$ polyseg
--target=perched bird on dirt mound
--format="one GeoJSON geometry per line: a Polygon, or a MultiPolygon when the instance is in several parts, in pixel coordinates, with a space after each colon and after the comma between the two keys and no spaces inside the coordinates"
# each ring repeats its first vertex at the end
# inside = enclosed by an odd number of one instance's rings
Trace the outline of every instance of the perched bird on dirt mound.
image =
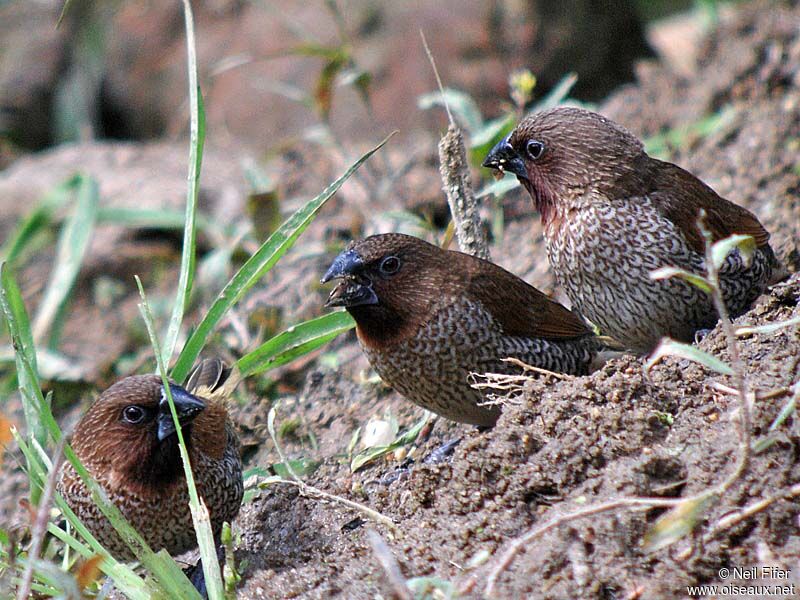
{"type": "MultiPolygon", "coordinates": [[[[172,555],[178,555],[197,546],[189,505],[189,497],[173,419],[160,377],[155,375],[137,375],[125,378],[108,388],[90,408],[78,424],[72,437],[71,444],[78,457],[130,523],[136,528],[153,550],[165,549],[172,555]]],[[[243,494],[243,486],[239,439],[228,416],[225,401],[238,383],[239,376],[218,359],[203,360],[190,375],[185,389],[171,383],[170,388],[188,450],[198,493],[209,509],[213,533],[218,542],[223,522],[231,522],[238,514],[243,494]]],[[[128,561],[135,558],[93,501],[90,493],[71,465],[65,462],[56,488],[98,541],[118,559],[128,561]]]]}
{"type": "Polygon", "coordinates": [[[689,342],[698,329],[713,327],[718,317],[708,294],[679,279],[652,280],[649,273],[661,267],[672,266],[704,274],[704,241],[696,225],[701,208],[706,213],[705,224],[716,241],[737,233],[753,236],[758,249],[748,265],[737,250],[730,254],[720,270],[720,282],[725,302],[732,316],[743,314],[782,270],[768,242],[769,234],[752,213],[724,199],[693,175],[673,164],[648,157],[640,140],[617,124],[596,113],[577,108],[561,107],[527,117],[489,153],[482,165],[515,174],[531,196],[542,219],[549,262],[576,310],[600,327],[601,331],[640,354],[651,350],[663,335],[689,342]]]}
{"type": "Polygon", "coordinates": [[[331,293],[326,306],[344,306],[356,321],[358,339],[370,362],[384,381],[414,403],[452,420],[484,426],[493,426],[499,415],[498,406],[479,406],[486,400],[480,392],[469,385],[469,373],[520,373],[519,368],[501,360],[509,356],[545,370],[578,375],[586,373],[601,344],[579,317],[514,275],[492,263],[463,253],[444,250],[416,238],[400,234],[382,234],[353,243],[336,258],[322,280],[342,279],[331,293]]]}

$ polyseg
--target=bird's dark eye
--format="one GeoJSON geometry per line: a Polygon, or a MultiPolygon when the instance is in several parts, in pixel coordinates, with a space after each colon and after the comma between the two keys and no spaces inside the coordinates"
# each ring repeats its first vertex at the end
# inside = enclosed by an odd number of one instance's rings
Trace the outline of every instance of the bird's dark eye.
{"type": "Polygon", "coordinates": [[[147,415],[145,409],[137,405],[129,405],[122,410],[122,420],[127,423],[132,424],[138,424],[144,421],[147,415]]]}
{"type": "Polygon", "coordinates": [[[399,258],[395,256],[389,256],[384,258],[381,262],[379,267],[382,274],[387,275],[391,275],[395,273],[399,270],[401,266],[401,262],[399,258]]]}
{"type": "Polygon", "coordinates": [[[535,160],[541,157],[545,149],[544,144],[536,140],[529,140],[526,145],[526,152],[528,156],[531,160],[535,160]]]}

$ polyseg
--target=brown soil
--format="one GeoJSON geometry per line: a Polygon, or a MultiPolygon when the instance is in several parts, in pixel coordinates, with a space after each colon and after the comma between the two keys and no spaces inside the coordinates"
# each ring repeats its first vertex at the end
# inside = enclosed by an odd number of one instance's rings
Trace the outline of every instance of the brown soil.
{"type": "MultiPolygon", "coordinates": [[[[397,522],[397,532],[359,520],[353,509],[300,494],[295,486],[273,483],[243,507],[234,527],[240,537],[235,556],[243,571],[240,598],[391,598],[395,593],[367,540],[366,531],[374,527],[386,541],[405,578],[429,576],[453,583],[468,597],[480,597],[489,572],[511,540],[534,526],[592,503],[630,496],[688,497],[722,481],[733,468],[738,446],[733,422],[736,399],[712,386],[731,380],[687,361],[667,360],[646,374],[640,358],[617,358],[592,375],[565,381],[534,379],[507,404],[496,428],[483,432],[439,419],[410,452],[412,468],[398,475],[399,460],[382,460],[351,474],[346,454],[352,434],[372,417],[390,411],[405,428],[417,422],[422,412],[369,377],[368,366],[351,333],[326,348],[327,361],[306,360],[274,374],[282,400],[277,420],[297,424],[282,442],[284,453],[323,461],[306,481],[318,488],[368,505],[397,522]],[[448,461],[427,465],[419,459],[454,437],[462,440],[448,461]],[[486,555],[489,561],[470,568],[470,560],[486,555]]],[[[655,61],[639,66],[639,81],[615,93],[600,109],[644,137],[690,124],[727,106],[730,116],[715,131],[672,150],[672,159],[696,173],[726,197],[753,210],[774,235],[775,246],[786,263],[797,268],[800,221],[800,9],[761,5],[737,8],[704,38],[691,75],[655,61]]],[[[699,545],[686,538],[670,549],[646,553],[641,539],[661,510],[620,510],[565,525],[531,543],[498,579],[497,598],[685,598],[688,584],[719,583],[719,568],[773,565],[792,571],[790,581],[800,590],[800,500],[780,500],[767,509],[699,545]]],[[[442,212],[433,135],[408,147],[387,150],[390,163],[397,167],[413,155],[424,157],[386,194],[368,194],[361,185],[348,185],[304,235],[301,243],[247,300],[243,312],[278,306],[287,324],[320,313],[325,294],[316,283],[337,241],[396,226],[384,213],[401,205],[442,212]]],[[[82,163],[101,180],[101,193],[123,206],[146,197],[155,206],[180,206],[185,147],[109,145],[63,149],[19,161],[0,177],[2,231],[37,196],[63,178],[57,166],[82,163]],[[118,188],[109,171],[132,179],[118,188]]],[[[751,386],[767,398],[755,402],[753,438],[761,439],[800,379],[800,327],[740,339],[740,349],[751,386]]],[[[699,535],[708,532],[722,515],[786,490],[800,479],[800,435],[795,417],[780,427],[778,441],[754,458],[746,475],[706,511],[698,526],[699,535]]],[[[126,232],[105,230],[81,286],[89,289],[103,273],[130,282],[135,271],[166,295],[172,288],[176,250],[168,235],[129,239],[126,232]],[[167,241],[163,256],[151,244],[167,241]]],[[[516,193],[508,200],[506,231],[492,246],[492,259],[544,290],[553,290],[537,217],[528,212],[528,201],[516,193]]],[[[263,382],[252,382],[234,413],[248,451],[247,466],[265,466],[280,461],[265,427],[270,403],[254,392],[263,382]]],[[[110,362],[143,346],[129,325],[136,318],[134,289],[127,289],[118,323],[103,326],[119,334],[82,360],[89,379],[101,383],[116,377],[110,362]]],[[[219,218],[241,213],[241,178],[228,155],[206,155],[203,178],[207,211],[219,218]]],[[[800,316],[800,274],[776,288],[736,322],[758,325],[800,316]]],[[[283,190],[291,198],[319,192],[303,175],[316,150],[284,159],[283,190]]],[[[8,476],[2,484],[0,519],[12,518],[22,479],[8,476]]],[[[727,360],[724,338],[718,327],[699,344],[702,349],[727,360]]],[[[68,330],[79,336],[92,316],[79,308],[89,292],[82,291],[68,330]]],[[[323,182],[342,168],[334,159],[312,166],[323,182]]],[[[48,265],[32,265],[28,280],[42,280],[48,265]]],[[[227,327],[218,341],[224,351],[232,351],[227,327]]],[[[87,343],[77,339],[73,344],[75,357],[87,343]]],[[[36,299],[35,284],[25,296],[36,299]]],[[[67,422],[86,405],[72,409],[67,422]]]]}
{"type": "MultiPolygon", "coordinates": [[[[488,573],[510,541],[535,525],[589,504],[630,496],[688,497],[722,481],[734,467],[738,443],[733,422],[734,398],[711,387],[731,380],[687,361],[667,360],[646,375],[640,359],[623,358],[611,362],[597,373],[570,381],[531,381],[491,431],[480,433],[472,428],[438,421],[429,439],[415,451],[420,457],[454,436],[463,437],[448,464],[415,464],[408,475],[386,485],[377,482],[397,465],[381,462],[352,475],[343,456],[353,430],[388,407],[401,416],[410,410],[394,392],[381,398],[378,387],[353,384],[353,367],[314,374],[304,393],[294,400],[290,410],[319,441],[324,464],[308,481],[327,491],[366,503],[399,523],[397,535],[378,527],[406,578],[430,575],[470,590],[465,597],[480,597],[488,573]],[[469,570],[470,558],[489,552],[488,564],[469,570]]],[[[794,56],[800,46],[800,10],[744,8],[726,19],[701,47],[697,72],[685,79],[657,63],[641,66],[642,81],[619,92],[601,108],[643,136],[691,123],[727,105],[734,115],[719,130],[680,149],[673,156],[729,198],[753,209],[771,230],[782,257],[793,264],[797,252],[800,205],[796,147],[800,134],[800,89],[794,56]]],[[[718,569],[769,564],[792,570],[790,582],[800,585],[799,500],[780,502],[696,547],[684,540],[671,549],[647,554],[642,547],[643,534],[662,510],[620,510],[563,526],[532,543],[498,580],[497,598],[685,598],[688,584],[719,583],[718,569]]],[[[301,495],[291,486],[274,485],[244,508],[239,523],[243,538],[236,558],[248,562],[241,597],[366,598],[394,593],[364,534],[370,523],[351,531],[355,512],[301,495]]],[[[755,403],[753,435],[759,440],[790,395],[788,388],[800,378],[800,330],[790,329],[740,340],[740,349],[750,383],[761,393],[780,390],[774,397],[755,403]]],[[[748,474],[706,512],[698,532],[707,531],[721,516],[763,498],[782,493],[800,477],[796,420],[789,420],[775,445],[753,458],[748,474]]],[[[536,219],[522,218],[508,224],[503,240],[492,248],[493,259],[544,288],[551,286],[536,219]]],[[[737,321],[750,324],[773,322],[799,315],[800,279],[796,275],[737,321]]],[[[725,359],[728,353],[719,327],[699,347],[725,359]]],[[[287,443],[289,451],[307,456],[311,450],[287,443]]]]}

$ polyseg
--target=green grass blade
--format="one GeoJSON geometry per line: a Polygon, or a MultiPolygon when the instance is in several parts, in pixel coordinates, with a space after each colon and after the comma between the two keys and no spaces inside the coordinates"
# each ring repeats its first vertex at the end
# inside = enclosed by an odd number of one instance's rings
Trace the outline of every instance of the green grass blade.
{"type": "MultiPolygon", "coordinates": [[[[48,523],[48,531],[84,557],[88,558],[97,554],[102,556],[104,560],[100,566],[101,570],[115,581],[121,589],[125,589],[129,597],[136,598],[147,598],[151,597],[144,581],[125,565],[116,561],[97,541],[82,524],[60,495],[54,494],[54,503],[61,511],[64,516],[84,538],[89,545],[84,544],[53,523],[48,523]]],[[[35,452],[20,435],[15,434],[16,441],[27,462],[31,466],[28,472],[29,479],[43,485],[48,476],[47,468],[35,452]]]]}
{"type": "Polygon", "coordinates": [[[730,366],[714,356],[692,345],[679,342],[669,338],[662,338],[661,342],[651,354],[645,363],[645,371],[649,372],[651,368],[667,356],[693,361],[719,373],[727,375],[734,375],[733,369],[730,366]]]}
{"type": "MultiPolygon", "coordinates": [[[[99,199],[99,191],[96,181],[86,176],[79,176],[77,183],[77,199],[74,211],[64,223],[58,241],[55,262],[50,279],[32,326],[34,339],[41,343],[54,324],[57,317],[66,304],[73,288],[91,238],[94,227],[99,199]]],[[[51,336],[51,342],[55,341],[55,336],[51,336]]]]}
{"type": "Polygon", "coordinates": [[[0,254],[10,264],[14,264],[22,252],[38,232],[51,223],[55,210],[68,201],[77,185],[79,176],[75,175],[63,182],[46,194],[32,211],[28,215],[21,219],[13,234],[3,245],[0,254]]]}
{"type": "Polygon", "coordinates": [[[300,323],[275,336],[251,352],[239,359],[237,365],[243,377],[262,372],[289,362],[298,356],[303,355],[325,344],[342,333],[353,328],[356,324],[346,311],[339,311],[300,323]]]}
{"type": "MultiPolygon", "coordinates": [[[[146,229],[183,229],[185,222],[185,213],[179,210],[138,208],[130,207],[99,207],[97,214],[97,223],[109,223],[133,228],[146,229]]],[[[201,230],[213,229],[213,225],[203,214],[196,213],[196,227],[201,230]]]]}
{"type": "Polygon", "coordinates": [[[347,179],[368,159],[390,139],[391,135],[374,148],[362,156],[341,176],[316,197],[303,206],[284,222],[241,267],[219,294],[206,315],[192,334],[181,352],[172,371],[172,377],[177,381],[182,381],[199,355],[208,337],[224,315],[293,245],[302,232],[306,229],[322,206],[336,193],[347,179]]]}
{"type": "MultiPolygon", "coordinates": [[[[23,402],[34,408],[36,413],[33,417],[38,426],[44,428],[43,436],[46,442],[48,432],[54,442],[58,443],[63,436],[46,400],[42,395],[36,371],[36,357],[25,308],[18,287],[6,265],[0,265],[0,307],[6,319],[16,353],[17,375],[23,402]]],[[[151,550],[138,532],[131,526],[82,464],[67,443],[64,447],[64,456],[75,469],[91,493],[93,501],[142,563],[152,574],[168,597],[187,597],[192,600],[198,600],[199,594],[171,558],[156,554],[151,550]]],[[[25,456],[28,461],[32,503],[36,489],[40,489],[45,476],[43,472],[44,466],[31,452],[25,456]]],[[[56,493],[56,502],[63,511],[63,501],[56,493]]],[[[77,518],[72,515],[76,529],[82,526],[77,518]]],[[[33,438],[42,447],[46,446],[37,439],[33,438]]]]}
{"type": "MultiPolygon", "coordinates": [[[[0,309],[4,315],[14,349],[18,383],[21,395],[28,439],[32,439],[44,447],[47,440],[47,430],[40,419],[38,406],[45,403],[41,390],[37,370],[36,354],[27,313],[19,288],[7,264],[3,263],[0,266],[0,309]]],[[[43,488],[30,479],[30,502],[37,507],[43,488]]],[[[28,470],[33,469],[33,465],[28,462],[28,470]]]]}
{"type": "Polygon", "coordinates": [[[178,287],[172,313],[164,340],[161,358],[168,365],[174,352],[183,318],[189,299],[194,277],[196,257],[196,212],[199,189],[199,183],[205,138],[206,122],[201,91],[198,82],[194,22],[189,0],[183,0],[186,35],[190,109],[190,147],[187,196],[182,255],[178,287]]]}
{"type": "Polygon", "coordinates": [[[190,499],[190,508],[198,544],[200,551],[205,582],[210,600],[224,600],[224,589],[209,517],[208,509],[198,496],[189,457],[178,416],[175,408],[166,368],[159,346],[159,342],[156,335],[152,316],[141,281],[137,276],[136,280],[142,300],[140,310],[146,325],[157,362],[158,369],[171,411],[178,439],[181,456],[190,499]]]}

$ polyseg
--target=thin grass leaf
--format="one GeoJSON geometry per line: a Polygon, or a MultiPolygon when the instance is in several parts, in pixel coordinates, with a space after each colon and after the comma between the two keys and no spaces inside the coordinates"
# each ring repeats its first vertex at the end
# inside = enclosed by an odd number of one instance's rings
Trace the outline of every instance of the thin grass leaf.
{"type": "MultiPolygon", "coordinates": [[[[20,290],[8,266],[4,263],[0,263],[0,309],[5,318],[15,355],[18,385],[21,395],[26,426],[26,436],[43,446],[47,443],[47,431],[39,416],[39,404],[46,402],[42,395],[37,370],[37,359],[28,316],[20,290]]],[[[41,485],[34,485],[31,480],[30,501],[36,507],[42,491],[41,485]]],[[[28,462],[28,470],[34,466],[28,462]]]]}
{"type": "Polygon", "coordinates": [[[279,81],[268,81],[257,84],[259,88],[275,94],[313,110],[314,106],[314,98],[305,90],[292,84],[279,81]]]}
{"type": "Polygon", "coordinates": [[[569,73],[562,78],[559,82],[548,94],[535,104],[529,114],[553,108],[562,103],[567,97],[578,80],[577,74],[573,73],[569,73]]]}
{"type": "Polygon", "coordinates": [[[493,195],[497,198],[503,197],[507,192],[520,186],[519,181],[515,175],[506,174],[502,179],[496,180],[487,185],[476,194],[476,198],[482,198],[486,196],[493,195]]]}
{"type": "MultiPolygon", "coordinates": [[[[36,371],[35,354],[26,312],[17,286],[6,266],[2,265],[0,269],[0,278],[2,285],[0,300],[16,352],[17,366],[17,376],[23,401],[34,407],[37,413],[34,417],[37,423],[45,428],[45,443],[33,437],[35,443],[44,448],[48,433],[54,442],[60,442],[62,433],[52,414],[47,400],[42,396],[36,371]]],[[[200,596],[174,561],[157,556],[147,545],[141,536],[127,521],[117,507],[110,502],[107,495],[82,464],[67,443],[64,447],[64,455],[88,488],[93,500],[124,541],[156,579],[163,591],[174,598],[186,595],[195,600],[200,596]]],[[[46,468],[33,449],[24,450],[24,440],[20,437],[16,440],[26,456],[32,499],[36,490],[41,488],[46,476],[46,468]]],[[[53,500],[79,532],[88,532],[57,493],[53,500]]],[[[109,556],[105,549],[94,540],[94,551],[109,556]]]]}
{"type": "Polygon", "coordinates": [[[768,449],[778,441],[782,438],[786,437],[780,434],[771,433],[761,438],[752,444],[751,451],[755,454],[760,454],[768,449]]]}
{"type": "Polygon", "coordinates": [[[205,504],[200,498],[197,492],[188,452],[180,423],[175,406],[166,367],[156,334],[153,319],[140,278],[135,277],[142,301],[139,307],[146,326],[157,363],[157,371],[161,376],[163,388],[169,404],[177,435],[190,500],[189,504],[201,557],[206,586],[210,600],[224,600],[224,587],[216,552],[216,548],[211,527],[209,512],[205,504]]]}
{"type": "Polygon", "coordinates": [[[646,552],[654,552],[669,546],[693,531],[699,521],[712,501],[716,499],[716,494],[710,493],[699,497],[685,500],[658,518],[644,535],[643,542],[643,547],[646,552]]]}
{"type": "Polygon", "coordinates": [[[478,131],[483,125],[484,121],[479,108],[477,104],[469,94],[452,88],[446,88],[442,91],[437,90],[423,95],[418,98],[417,104],[420,109],[427,110],[435,106],[444,106],[446,103],[456,118],[460,123],[471,135],[478,131]]]}
{"type": "Polygon", "coordinates": [[[352,329],[355,325],[354,321],[346,311],[338,311],[298,324],[275,336],[251,352],[239,359],[237,366],[244,377],[265,371],[287,363],[297,357],[305,354],[327,343],[342,333],[352,329]]]}
{"type": "Polygon", "coordinates": [[[471,163],[476,166],[480,165],[488,152],[503,138],[513,130],[516,122],[515,116],[512,112],[506,115],[485,123],[481,128],[471,133],[469,143],[469,158],[471,163]]]}
{"type": "Polygon", "coordinates": [[[654,280],[660,280],[672,278],[677,278],[682,279],[708,294],[712,294],[712,288],[707,279],[700,275],[675,267],[663,267],[650,272],[650,278],[654,280]]]}
{"type": "Polygon", "coordinates": [[[0,257],[10,264],[14,264],[24,250],[41,230],[51,224],[54,218],[55,211],[67,202],[72,197],[72,193],[77,185],[79,176],[75,175],[63,182],[46,194],[32,211],[20,221],[13,233],[7,240],[0,251],[0,257]]]}
{"type": "Polygon", "coordinates": [[[738,336],[742,336],[754,334],[773,333],[782,329],[797,325],[800,326],[800,316],[786,320],[767,324],[759,326],[743,326],[736,328],[735,333],[738,336]]]}
{"type": "MultiPolygon", "coordinates": [[[[86,370],[81,364],[70,359],[64,355],[58,352],[45,349],[38,349],[36,353],[37,357],[39,375],[46,380],[73,381],[80,381],[85,379],[86,374],[86,370]]],[[[15,362],[15,354],[13,348],[8,346],[0,347],[0,363],[15,362]]]]}
{"type": "Polygon", "coordinates": [[[381,446],[368,448],[353,457],[350,467],[353,473],[367,464],[401,447],[414,442],[422,429],[429,420],[431,413],[426,411],[424,416],[412,427],[398,436],[393,442],[385,446],[381,446]]]}
{"type": "Polygon", "coordinates": [[[159,591],[157,587],[155,589],[135,573],[133,569],[111,557],[107,552],[85,528],[61,497],[57,496],[57,505],[71,526],[76,523],[80,525],[80,529],[74,528],[86,541],[91,540],[91,547],[83,543],[75,536],[62,529],[52,522],[48,523],[48,532],[61,541],[69,548],[87,560],[95,556],[102,556],[103,560],[100,564],[101,571],[113,580],[117,587],[125,590],[126,596],[132,599],[147,599],[152,598],[154,593],[159,591]]]}
{"type": "Polygon", "coordinates": [[[509,114],[492,120],[485,123],[480,127],[470,132],[469,149],[480,151],[486,149],[487,152],[501,139],[511,132],[516,124],[516,120],[513,112],[509,114]]]}
{"type": "Polygon", "coordinates": [[[769,427],[769,431],[773,432],[785,422],[787,418],[795,412],[798,399],[800,399],[800,382],[794,385],[794,392],[792,396],[779,413],[769,427]]]}
{"type": "Polygon", "coordinates": [[[168,364],[174,352],[184,314],[188,304],[194,278],[196,255],[196,212],[206,127],[206,120],[201,90],[198,82],[194,22],[189,0],[183,0],[186,36],[190,109],[190,146],[186,210],[181,263],[178,286],[171,316],[163,344],[161,360],[168,364]]]}
{"type": "MultiPolygon", "coordinates": [[[[97,213],[97,222],[114,224],[137,229],[183,229],[185,224],[185,213],[178,210],[123,207],[99,207],[97,213]]],[[[196,225],[198,230],[214,229],[214,225],[204,215],[196,213],[196,225]]]]}
{"type": "Polygon", "coordinates": [[[664,338],[644,365],[647,372],[664,357],[670,356],[678,358],[690,360],[703,365],[719,373],[727,375],[734,375],[733,369],[730,366],[713,356],[691,345],[678,342],[668,338],[664,338]]]}
{"type": "Polygon", "coordinates": [[[187,341],[172,370],[172,376],[175,380],[182,381],[202,350],[210,334],[225,314],[260,278],[264,276],[281,257],[292,247],[299,236],[309,225],[319,210],[340,188],[347,179],[368,159],[390,139],[391,135],[374,148],[359,158],[346,172],[330,185],[318,196],[303,206],[284,222],[241,267],[219,294],[207,313],[187,341]]]}
{"type": "Polygon", "coordinates": [[[287,465],[281,462],[272,464],[271,468],[278,477],[285,478],[290,478],[290,469],[301,478],[311,474],[322,464],[321,461],[305,457],[287,460],[287,465]]]}
{"type": "Polygon", "coordinates": [[[734,234],[713,244],[711,252],[713,262],[717,269],[721,268],[728,256],[733,250],[738,249],[745,266],[749,266],[756,248],[755,239],[749,235],[734,234]]]}
{"type": "MultiPolygon", "coordinates": [[[[89,244],[94,227],[99,199],[98,183],[92,178],[80,175],[77,182],[77,198],[74,211],[64,223],[58,241],[54,266],[50,276],[48,285],[32,325],[34,339],[38,342],[42,342],[68,301],[89,244]]],[[[51,338],[48,346],[52,349],[58,337],[51,332],[51,338]]]]}
{"type": "MultiPolygon", "coordinates": [[[[75,577],[71,574],[63,571],[55,564],[48,561],[39,559],[32,562],[35,575],[39,580],[42,587],[53,589],[59,593],[65,598],[80,598],[81,594],[75,577]]],[[[23,564],[28,563],[28,558],[22,560],[23,564]]]]}

